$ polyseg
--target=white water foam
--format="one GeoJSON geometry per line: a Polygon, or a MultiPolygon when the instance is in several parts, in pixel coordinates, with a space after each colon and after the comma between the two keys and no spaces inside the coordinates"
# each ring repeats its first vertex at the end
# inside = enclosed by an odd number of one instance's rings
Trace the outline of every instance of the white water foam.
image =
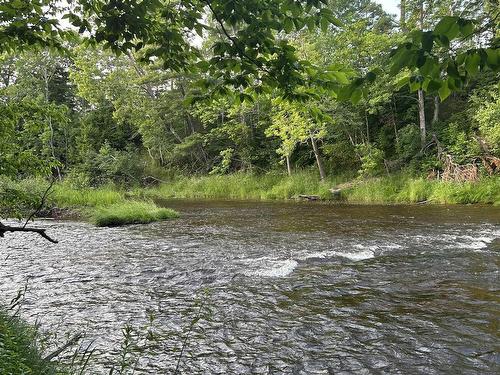
{"type": "Polygon", "coordinates": [[[345,252],[331,251],[317,252],[303,255],[298,259],[303,260],[321,258],[319,259],[334,257],[336,256],[346,258],[355,261],[359,261],[374,258],[374,252],[371,250],[362,250],[357,252],[345,252]]]}
{"type": "Polygon", "coordinates": [[[485,248],[497,238],[498,238],[498,232],[494,232],[489,235],[487,235],[491,233],[484,233],[480,236],[462,235],[444,235],[440,238],[448,239],[451,243],[446,247],[453,248],[458,247],[470,249],[475,251],[479,251],[485,248]]]}
{"type": "Polygon", "coordinates": [[[255,271],[253,275],[268,277],[284,277],[292,273],[294,269],[298,266],[298,261],[291,259],[286,260],[280,260],[272,261],[273,264],[269,267],[255,271]]]}
{"type": "Polygon", "coordinates": [[[250,270],[246,274],[250,276],[275,277],[284,277],[293,272],[298,265],[298,261],[303,261],[309,259],[321,259],[335,257],[339,257],[346,258],[353,261],[359,261],[374,258],[375,255],[373,250],[364,249],[356,252],[347,252],[331,251],[315,252],[301,255],[295,259],[280,259],[265,257],[245,260],[245,263],[249,263],[251,269],[257,267],[259,268],[256,270],[250,270]]]}

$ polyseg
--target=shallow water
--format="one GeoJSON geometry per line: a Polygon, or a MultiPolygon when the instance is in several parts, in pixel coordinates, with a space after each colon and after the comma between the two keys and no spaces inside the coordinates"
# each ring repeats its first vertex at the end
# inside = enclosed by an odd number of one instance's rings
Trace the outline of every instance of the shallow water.
{"type": "Polygon", "coordinates": [[[500,239],[500,208],[481,206],[347,206],[306,203],[213,202],[174,201],[167,204],[183,214],[179,220],[117,228],[96,228],[82,222],[44,221],[37,224],[48,228],[61,244],[53,245],[35,236],[12,234],[0,241],[0,303],[8,303],[29,280],[21,315],[32,322],[40,321],[43,327],[58,334],[54,341],[64,341],[63,336],[85,331],[84,345],[94,349],[89,373],[107,373],[117,357],[123,340],[122,329],[127,323],[143,333],[149,329],[156,338],[150,341],[140,338],[138,344],[148,349],[137,355],[136,374],[173,373],[183,344],[184,349],[179,365],[180,374],[490,374],[500,372],[499,337],[500,301],[499,291],[500,239]],[[148,319],[152,314],[155,318],[150,325],[148,319]]]}

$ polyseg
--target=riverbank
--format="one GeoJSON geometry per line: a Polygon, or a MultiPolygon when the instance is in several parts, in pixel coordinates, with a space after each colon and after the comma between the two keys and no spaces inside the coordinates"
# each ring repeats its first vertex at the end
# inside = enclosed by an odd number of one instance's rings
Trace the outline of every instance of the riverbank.
{"type": "Polygon", "coordinates": [[[144,197],[132,196],[123,189],[113,185],[94,188],[86,187],[76,188],[67,181],[58,182],[50,186],[43,179],[29,179],[16,182],[6,178],[0,178],[0,217],[29,217],[35,210],[38,217],[50,217],[58,219],[83,219],[89,221],[98,226],[113,226],[129,224],[140,224],[169,219],[178,217],[178,213],[173,210],[158,206],[150,199],[144,197]]]}
{"type": "Polygon", "coordinates": [[[65,374],[58,364],[48,360],[44,359],[37,345],[37,333],[35,328],[29,325],[16,316],[13,317],[0,306],[0,374],[44,374],[48,375],[57,374],[65,374]]]}
{"type": "Polygon", "coordinates": [[[149,199],[131,197],[124,191],[113,186],[104,187],[93,189],[89,188],[75,189],[64,183],[60,183],[55,185],[48,201],[49,210],[55,210],[55,212],[62,213],[63,218],[65,212],[70,216],[76,214],[90,221],[97,226],[114,226],[130,224],[144,224],[152,222],[170,219],[178,217],[178,213],[172,209],[159,207],[149,199]]]}
{"type": "Polygon", "coordinates": [[[133,190],[133,194],[142,197],[152,199],[168,199],[173,198],[196,199],[223,199],[278,200],[296,199],[302,196],[316,197],[321,200],[339,200],[346,203],[359,204],[407,204],[420,203],[443,204],[491,204],[500,205],[500,177],[484,178],[476,182],[459,183],[455,182],[446,182],[402,175],[389,176],[364,180],[355,180],[348,182],[342,178],[329,178],[322,182],[314,173],[301,172],[290,177],[281,175],[265,175],[259,176],[248,174],[237,174],[218,176],[211,176],[179,178],[152,188],[133,190]]]}
{"type": "MultiPolygon", "coordinates": [[[[446,182],[409,176],[403,174],[363,180],[340,177],[331,177],[322,182],[314,172],[301,171],[292,176],[277,174],[254,175],[242,173],[218,176],[178,177],[155,186],[126,188],[113,185],[107,185],[96,188],[72,186],[69,180],[54,184],[44,203],[44,207],[39,216],[59,218],[82,218],[100,226],[107,226],[146,223],[178,217],[178,213],[173,210],[158,206],[155,202],[171,199],[287,200],[298,199],[305,196],[316,200],[335,201],[352,204],[487,204],[500,205],[500,177],[484,178],[476,182],[459,183],[455,182],[446,182]]],[[[47,187],[47,183],[40,180],[26,180],[18,182],[10,182],[9,189],[21,192],[25,195],[21,203],[27,202],[26,207],[38,207],[40,198],[47,187]]]]}

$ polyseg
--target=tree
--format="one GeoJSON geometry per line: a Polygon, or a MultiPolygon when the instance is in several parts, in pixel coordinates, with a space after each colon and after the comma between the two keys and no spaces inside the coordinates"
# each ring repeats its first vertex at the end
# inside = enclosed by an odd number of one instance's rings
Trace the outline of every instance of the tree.
{"type": "Polygon", "coordinates": [[[320,120],[317,109],[306,106],[299,106],[295,104],[277,99],[275,101],[276,109],[273,115],[273,124],[267,129],[266,134],[269,136],[274,136],[279,137],[281,141],[281,145],[276,152],[285,158],[287,167],[288,174],[292,175],[290,157],[297,144],[311,142],[321,180],[325,179],[326,175],[317,143],[317,141],[326,135],[326,128],[324,122],[320,120]]]}

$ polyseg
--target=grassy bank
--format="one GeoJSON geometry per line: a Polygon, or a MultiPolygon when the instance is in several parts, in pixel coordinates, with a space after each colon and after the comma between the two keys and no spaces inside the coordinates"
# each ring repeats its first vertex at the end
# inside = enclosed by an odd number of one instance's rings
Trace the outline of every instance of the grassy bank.
{"type": "Polygon", "coordinates": [[[55,374],[64,374],[59,367],[54,363],[50,361],[44,360],[39,350],[36,345],[36,331],[33,327],[16,317],[12,317],[0,307],[0,374],[44,374],[48,375],[55,374]]]}
{"type": "Polygon", "coordinates": [[[302,194],[317,195],[323,199],[330,199],[332,196],[329,189],[345,179],[333,177],[329,178],[324,182],[320,182],[315,173],[302,171],[289,177],[281,174],[273,174],[257,175],[241,173],[226,175],[218,175],[195,177],[180,177],[168,183],[164,183],[156,187],[138,191],[139,195],[150,198],[222,199],[276,200],[287,200],[302,194]]]}
{"type": "Polygon", "coordinates": [[[75,210],[98,226],[114,226],[132,224],[147,223],[174,218],[179,215],[173,210],[159,207],[150,200],[146,200],[131,199],[124,191],[112,186],[107,186],[93,189],[89,188],[76,189],[64,183],[60,183],[55,185],[49,197],[49,206],[56,207],[62,209],[75,210]]]}
{"type": "MultiPolygon", "coordinates": [[[[330,178],[322,183],[315,173],[301,172],[290,177],[281,175],[265,175],[259,176],[247,174],[238,174],[219,176],[183,177],[153,188],[136,190],[134,194],[144,197],[154,199],[178,198],[199,199],[227,199],[280,200],[291,199],[300,195],[316,195],[325,200],[335,199],[330,190],[346,180],[341,178],[330,178]]],[[[440,204],[460,204],[479,203],[500,205],[500,177],[485,178],[477,182],[464,183],[436,181],[402,175],[395,175],[361,181],[355,181],[342,189],[341,200],[350,203],[361,203],[390,204],[426,202],[440,204]]]]}
{"type": "Polygon", "coordinates": [[[345,190],[345,196],[347,201],[357,203],[409,203],[426,202],[438,204],[472,204],[479,203],[500,205],[500,178],[486,178],[476,182],[459,183],[453,182],[445,182],[420,178],[412,178],[408,177],[394,176],[371,180],[356,185],[350,189],[345,190]]]}

